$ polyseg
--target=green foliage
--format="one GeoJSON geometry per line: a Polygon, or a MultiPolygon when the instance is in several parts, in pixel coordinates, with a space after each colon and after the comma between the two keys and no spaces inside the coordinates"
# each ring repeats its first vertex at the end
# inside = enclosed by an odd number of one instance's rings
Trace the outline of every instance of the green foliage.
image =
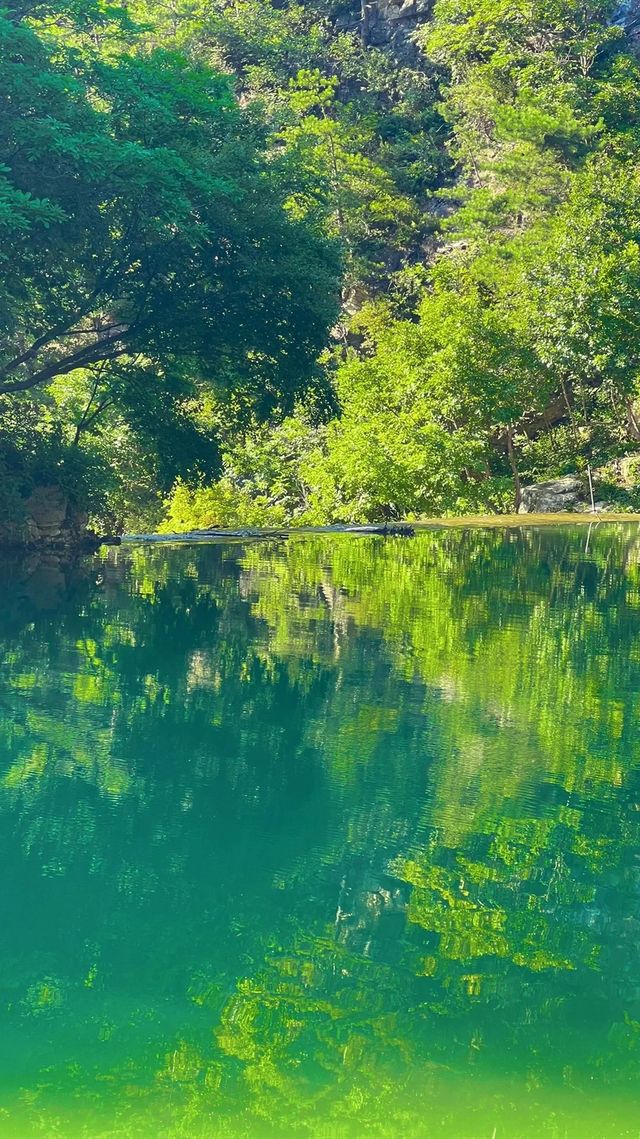
{"type": "Polygon", "coordinates": [[[183,533],[195,529],[228,528],[247,526],[265,526],[282,524],[286,517],[284,510],[278,509],[257,493],[250,494],[244,488],[235,486],[229,477],[223,477],[210,486],[192,487],[179,480],[174,486],[167,504],[166,516],[158,530],[165,533],[183,533]]]}
{"type": "Polygon", "coordinates": [[[114,61],[86,54],[62,55],[29,28],[5,22],[2,32],[9,65],[3,73],[5,114],[2,153],[12,156],[6,181],[18,199],[5,224],[22,237],[12,244],[12,277],[5,276],[0,308],[6,340],[0,389],[13,394],[97,363],[141,358],[157,372],[254,391],[261,409],[301,383],[319,348],[333,307],[333,264],[330,250],[307,228],[286,219],[273,173],[261,160],[252,128],[244,123],[226,78],[160,49],[146,55],[123,52],[114,61]]]}
{"type": "Polygon", "coordinates": [[[41,405],[25,398],[17,401],[4,398],[0,404],[0,517],[11,523],[20,523],[24,518],[25,502],[36,487],[56,485],[69,495],[77,507],[99,517],[105,506],[105,499],[110,476],[108,462],[95,452],[82,451],[72,446],[66,438],[56,417],[44,411],[41,405]]]}
{"type": "Polygon", "coordinates": [[[290,195],[287,204],[290,213],[299,219],[328,212],[329,227],[341,240],[350,257],[350,268],[345,284],[354,284],[377,271],[384,272],[384,260],[390,245],[406,254],[411,247],[413,232],[418,230],[418,217],[413,202],[399,193],[390,171],[369,155],[376,141],[373,127],[379,125],[364,118],[357,104],[340,104],[335,97],[339,81],[334,77],[325,79],[318,70],[306,69],[290,81],[289,105],[294,121],[279,133],[291,170],[302,172],[302,185],[290,195]]]}
{"type": "Polygon", "coordinates": [[[431,196],[448,172],[448,158],[440,140],[444,124],[434,105],[438,91],[431,70],[394,59],[387,51],[366,45],[358,34],[338,31],[335,18],[340,14],[319,0],[281,5],[265,0],[247,0],[235,5],[221,5],[195,17],[187,8],[175,21],[176,36],[199,53],[208,54],[233,72],[251,104],[265,108],[272,132],[272,145],[279,154],[284,144],[291,207],[304,215],[315,213],[328,219],[330,228],[339,234],[346,250],[346,286],[380,287],[403,265],[422,258],[421,245],[434,220],[429,216],[431,196]]]}
{"type": "MultiPolygon", "coordinates": [[[[438,78],[439,110],[450,127],[449,151],[457,166],[457,181],[439,191],[446,200],[440,250],[431,250],[420,283],[402,297],[402,287],[362,309],[364,290],[358,288],[346,348],[328,355],[326,364],[335,392],[338,412],[327,425],[311,414],[305,455],[286,457],[271,473],[274,488],[291,462],[305,491],[285,504],[285,520],[352,521],[517,508],[523,482],[600,464],[635,447],[640,436],[637,337],[640,307],[637,285],[637,161],[640,70],[607,1],[586,8],[570,1],[518,9],[497,0],[439,1],[419,37],[428,58],[419,60],[418,71],[432,79],[431,61],[444,69],[438,78]]],[[[263,7],[260,19],[280,29],[265,63],[258,64],[260,21],[248,31],[249,6],[234,26],[255,53],[239,67],[245,83],[269,102],[294,167],[301,175],[288,203],[299,216],[325,216],[349,252],[351,285],[385,262],[376,248],[404,246],[404,272],[412,272],[405,227],[419,226],[392,187],[407,188],[387,152],[373,143],[385,137],[384,118],[349,87],[348,70],[329,71],[321,49],[326,25],[305,46],[306,57],[287,57],[291,41],[290,9],[278,15],[263,7]],[[386,221],[393,221],[395,237],[385,232],[386,221]]],[[[265,507],[276,497],[263,475],[242,485],[265,507]]],[[[350,57],[364,71],[373,91],[375,83],[353,44],[350,57]]]]}
{"type": "Polygon", "coordinates": [[[551,6],[540,3],[516,7],[500,0],[469,0],[462,4],[437,0],[433,22],[423,33],[427,50],[449,69],[450,81],[444,90],[443,111],[453,127],[454,152],[469,180],[462,192],[469,202],[454,226],[474,224],[495,229],[495,225],[525,225],[531,218],[550,211],[561,200],[568,179],[603,133],[597,98],[611,51],[624,37],[621,28],[610,24],[614,6],[607,0],[586,6],[563,0],[551,6]]]}
{"type": "Polygon", "coordinates": [[[215,469],[215,436],[199,447],[192,411],[212,388],[222,402],[235,396],[258,418],[280,406],[286,408],[306,386],[336,308],[337,251],[313,223],[290,218],[277,161],[266,161],[256,117],[242,114],[226,76],[165,48],[138,51],[133,30],[121,28],[120,42],[98,48],[84,35],[82,19],[71,36],[4,15],[0,21],[4,66],[0,84],[2,102],[0,224],[5,230],[0,316],[3,339],[0,392],[12,397],[29,390],[50,407],[47,385],[86,372],[90,423],[98,406],[116,408],[135,435],[153,443],[165,466],[158,489],[166,491],[178,472],[215,469]]]}
{"type": "Polygon", "coordinates": [[[306,413],[299,412],[274,425],[267,425],[246,435],[244,441],[237,440],[223,456],[223,477],[212,485],[189,484],[180,479],[176,482],[166,503],[166,516],[160,528],[160,532],[176,532],[201,528],[230,527],[314,523],[325,519],[318,507],[317,467],[322,458],[326,429],[322,426],[313,427],[306,413]]]}
{"type": "Polygon", "coordinates": [[[371,46],[366,26],[345,31],[344,11],[320,1],[284,4],[255,0],[210,5],[139,0],[125,8],[82,0],[59,7],[54,27],[51,4],[7,10],[0,24],[5,65],[0,82],[0,228],[6,235],[0,304],[0,393],[40,409],[43,439],[55,428],[63,447],[81,452],[98,525],[156,527],[168,500],[166,525],[333,522],[514,509],[525,481],[597,465],[630,452],[640,440],[638,175],[640,66],[609,0],[581,6],[570,0],[514,7],[501,0],[437,0],[432,15],[418,20],[419,50],[371,46]]]}

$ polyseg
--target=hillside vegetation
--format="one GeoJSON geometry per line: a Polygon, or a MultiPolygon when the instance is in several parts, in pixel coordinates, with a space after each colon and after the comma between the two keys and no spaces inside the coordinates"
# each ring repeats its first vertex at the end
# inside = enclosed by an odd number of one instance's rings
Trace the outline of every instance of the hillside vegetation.
{"type": "Polygon", "coordinates": [[[640,441],[640,68],[634,46],[634,15],[610,3],[567,0],[440,0],[401,11],[387,0],[357,9],[344,2],[146,0],[114,5],[100,0],[16,3],[1,12],[0,125],[0,325],[0,517],[15,536],[34,488],[56,486],[99,529],[322,523],[514,510],[525,483],[602,466],[628,473],[625,505],[636,506],[634,453],[640,441]]]}

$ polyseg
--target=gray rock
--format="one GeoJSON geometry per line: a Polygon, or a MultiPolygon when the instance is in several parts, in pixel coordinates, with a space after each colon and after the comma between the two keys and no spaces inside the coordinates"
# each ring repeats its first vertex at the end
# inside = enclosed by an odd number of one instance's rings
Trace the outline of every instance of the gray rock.
{"type": "Polygon", "coordinates": [[[61,532],[67,517],[68,497],[59,486],[39,486],[34,489],[25,503],[27,518],[37,529],[39,537],[45,541],[58,538],[61,532]]]}
{"type": "Polygon", "coordinates": [[[582,480],[577,475],[568,475],[563,477],[532,485],[522,488],[521,502],[519,508],[519,513],[550,513],[573,512],[580,509],[584,496],[582,480]]]}
{"type": "Polygon", "coordinates": [[[67,494],[60,485],[40,485],[33,488],[27,496],[21,496],[19,486],[7,506],[6,501],[0,513],[0,548],[13,547],[69,547],[83,545],[91,536],[87,533],[88,516],[67,494]]]}
{"type": "Polygon", "coordinates": [[[599,514],[604,513],[616,513],[619,509],[615,504],[604,501],[596,501],[593,508],[590,501],[581,503],[576,508],[577,512],[588,513],[594,511],[599,514]]]}
{"type": "Polygon", "coordinates": [[[364,45],[389,49],[394,59],[401,65],[412,64],[420,53],[414,38],[415,32],[428,20],[434,0],[368,0],[363,4],[352,0],[346,11],[342,11],[334,20],[334,26],[339,30],[360,31],[364,45]]]}

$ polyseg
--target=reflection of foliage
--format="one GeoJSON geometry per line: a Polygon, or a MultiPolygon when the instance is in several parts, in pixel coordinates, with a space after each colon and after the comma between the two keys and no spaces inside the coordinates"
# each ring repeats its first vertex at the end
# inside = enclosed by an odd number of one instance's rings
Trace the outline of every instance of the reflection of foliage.
{"type": "MultiPolygon", "coordinates": [[[[448,1085],[505,1073],[535,1089],[628,1080],[637,1062],[637,1012],[628,999],[637,954],[635,851],[640,836],[638,743],[633,729],[640,691],[638,553],[634,534],[622,528],[586,537],[582,531],[433,532],[412,541],[315,537],[265,544],[126,549],[88,563],[59,607],[39,610],[33,589],[2,642],[0,810],[8,824],[0,847],[8,880],[16,882],[15,919],[3,975],[10,1032],[29,1009],[30,1033],[44,1032],[73,1063],[48,1079],[58,1097],[69,1091],[108,1113],[117,1094],[131,1126],[169,1135],[224,1134],[274,1139],[282,1134],[417,1137],[448,1085]],[[21,931],[26,900],[31,933],[27,949],[21,931]]],[[[534,1117],[543,1135],[552,1107],[534,1117]]],[[[48,1092],[39,1091],[39,1119],[45,1118],[48,1092]]]]}
{"type": "Polygon", "coordinates": [[[332,938],[315,937],[266,959],[264,970],[256,977],[239,982],[237,991],[224,1008],[217,1037],[221,1050],[242,1063],[242,1074],[251,1091],[251,1107],[258,1117],[274,1122],[289,1117],[292,1135],[314,1133],[320,1119],[328,1127],[355,1122],[369,1134],[387,1133],[388,1117],[397,1088],[397,1059],[406,1062],[416,1059],[408,1031],[424,1019],[425,1009],[407,1006],[404,973],[371,961],[336,945],[332,938]]]}
{"type": "Polygon", "coordinates": [[[63,998],[58,983],[53,979],[47,978],[30,986],[23,1001],[25,1012],[29,1015],[36,1015],[55,1010],[61,1006],[63,998]]]}
{"type": "Polygon", "coordinates": [[[572,532],[525,531],[522,537],[503,532],[466,533],[446,532],[424,535],[416,545],[375,540],[364,557],[357,543],[330,539],[290,543],[288,557],[274,564],[267,582],[259,572],[260,554],[252,553],[245,564],[257,567],[255,612],[271,623],[277,652],[280,640],[294,656],[301,636],[318,644],[308,604],[324,609],[338,655],[341,636],[353,626],[377,632],[388,644],[396,668],[407,678],[417,675],[440,699],[428,699],[428,712],[446,721],[447,738],[457,737],[455,783],[461,774],[496,785],[498,763],[502,780],[525,779],[537,757],[534,747],[542,747],[551,778],[571,793],[601,782],[615,786],[620,780],[622,762],[637,745],[633,728],[638,707],[634,698],[622,700],[640,677],[633,646],[640,623],[636,597],[639,582],[638,547],[633,533],[619,528],[586,557],[583,551],[584,536],[572,532]],[[603,754],[602,731],[615,746],[603,754]]]}
{"type": "Polygon", "coordinates": [[[498,831],[484,861],[473,861],[459,854],[452,867],[437,866],[432,860],[421,862],[408,860],[398,865],[398,875],[414,885],[408,919],[439,935],[438,950],[442,960],[470,961],[483,956],[507,957],[516,964],[535,971],[547,968],[573,969],[589,949],[590,939],[581,931],[576,931],[570,942],[571,956],[565,956],[566,929],[556,920],[556,905],[593,901],[592,888],[570,876],[562,860],[562,844],[557,841],[553,824],[544,820],[530,821],[515,842],[509,832],[517,829],[512,819],[504,819],[498,826],[498,831]],[[519,905],[513,906],[513,895],[523,895],[519,905]],[[545,870],[549,871],[549,881],[545,882],[545,870]]]}

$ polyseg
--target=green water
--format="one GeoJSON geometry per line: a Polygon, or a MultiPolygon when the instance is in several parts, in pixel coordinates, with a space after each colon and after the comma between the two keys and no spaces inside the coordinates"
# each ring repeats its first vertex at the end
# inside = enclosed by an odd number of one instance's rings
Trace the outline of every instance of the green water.
{"type": "Polygon", "coordinates": [[[47,559],[5,568],[0,587],[0,1139],[218,1138],[405,1139],[616,1139],[640,1134],[640,532],[636,527],[422,533],[412,540],[327,535],[271,543],[122,548],[68,567],[47,559]]]}

